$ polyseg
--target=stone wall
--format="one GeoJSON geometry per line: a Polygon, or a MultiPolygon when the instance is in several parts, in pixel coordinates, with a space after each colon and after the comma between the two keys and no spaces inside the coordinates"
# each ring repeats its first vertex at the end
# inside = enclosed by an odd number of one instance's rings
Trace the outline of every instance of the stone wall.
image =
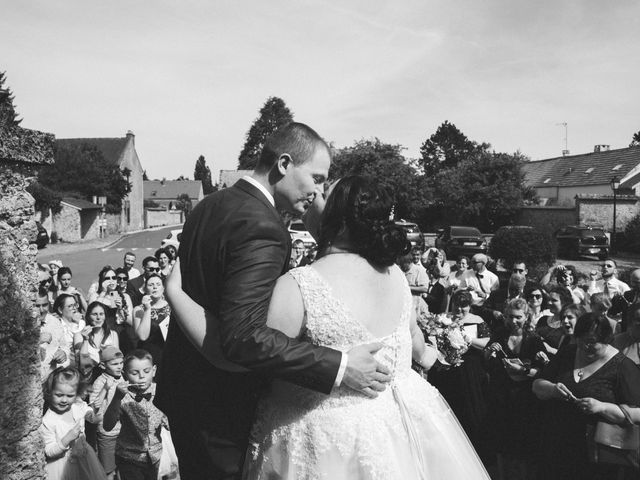
{"type": "Polygon", "coordinates": [[[150,209],[145,209],[145,228],[150,228],[159,226],[176,225],[183,223],[183,216],[182,211],[177,210],[169,211],[164,209],[160,210],[150,209]]]}
{"type": "Polygon", "coordinates": [[[67,242],[76,242],[81,239],[80,230],[80,212],[74,208],[63,204],[61,210],[58,214],[53,215],[53,222],[52,231],[57,233],[58,241],[67,242]]]}
{"type": "Polygon", "coordinates": [[[33,211],[34,200],[25,190],[26,183],[35,174],[33,165],[6,162],[0,158],[0,366],[0,461],[0,478],[14,480],[43,479],[44,454],[42,441],[37,430],[40,424],[42,415],[42,394],[37,351],[39,335],[39,325],[32,313],[32,304],[37,279],[35,260],[38,248],[29,242],[34,240],[37,232],[33,211]]]}
{"type": "MultiPolygon", "coordinates": [[[[576,199],[580,223],[591,224],[599,224],[603,225],[606,231],[612,231],[613,227],[613,195],[600,196],[579,195],[576,199]]],[[[628,195],[617,196],[616,203],[616,232],[623,232],[627,224],[632,218],[640,213],[640,198],[628,195]]]]}
{"type": "Polygon", "coordinates": [[[576,224],[578,217],[576,208],[537,206],[528,206],[522,208],[516,224],[521,225],[526,225],[531,226],[539,230],[552,233],[562,226],[576,224]]]}

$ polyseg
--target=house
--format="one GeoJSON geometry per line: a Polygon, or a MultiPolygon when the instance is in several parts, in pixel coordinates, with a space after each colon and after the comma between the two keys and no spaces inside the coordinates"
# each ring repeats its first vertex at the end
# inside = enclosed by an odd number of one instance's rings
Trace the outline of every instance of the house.
{"type": "Polygon", "coordinates": [[[219,181],[219,187],[224,188],[229,187],[233,185],[241,178],[246,175],[251,175],[253,172],[253,170],[220,170],[219,181]]]}
{"type": "Polygon", "coordinates": [[[155,181],[143,181],[144,197],[145,202],[154,202],[168,210],[174,209],[177,198],[183,194],[187,194],[191,201],[193,207],[204,198],[203,186],[201,181],[180,180],[169,181],[165,180],[155,181]]]}
{"type": "Polygon", "coordinates": [[[606,145],[596,145],[593,152],[585,154],[571,155],[524,163],[525,180],[526,184],[534,188],[543,205],[573,206],[577,195],[612,195],[611,180],[615,177],[621,182],[617,193],[640,195],[640,146],[612,150],[606,145]]]}
{"type": "Polygon", "coordinates": [[[101,206],[83,199],[64,197],[61,203],[61,211],[51,217],[51,231],[57,232],[59,240],[67,242],[73,242],[98,238],[100,237],[100,220],[101,206]]]}
{"type": "MultiPolygon", "coordinates": [[[[128,131],[124,137],[114,138],[80,138],[56,139],[56,146],[72,149],[83,144],[88,144],[96,147],[101,152],[105,159],[116,164],[122,169],[128,169],[129,173],[128,180],[131,184],[131,191],[122,201],[123,207],[119,216],[119,224],[117,230],[121,232],[135,231],[144,228],[143,175],[143,170],[135,148],[135,136],[132,131],[128,131]]],[[[59,232],[61,239],[68,233],[59,232]]]]}

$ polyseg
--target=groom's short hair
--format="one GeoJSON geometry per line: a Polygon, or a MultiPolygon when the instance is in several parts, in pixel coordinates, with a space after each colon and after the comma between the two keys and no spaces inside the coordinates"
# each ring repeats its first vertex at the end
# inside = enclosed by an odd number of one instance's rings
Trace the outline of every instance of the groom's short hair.
{"type": "Polygon", "coordinates": [[[256,171],[263,173],[271,170],[281,155],[288,154],[295,165],[302,164],[311,158],[317,148],[325,148],[330,153],[329,147],[319,134],[307,125],[295,122],[291,122],[277,129],[266,141],[256,166],[256,171]]]}

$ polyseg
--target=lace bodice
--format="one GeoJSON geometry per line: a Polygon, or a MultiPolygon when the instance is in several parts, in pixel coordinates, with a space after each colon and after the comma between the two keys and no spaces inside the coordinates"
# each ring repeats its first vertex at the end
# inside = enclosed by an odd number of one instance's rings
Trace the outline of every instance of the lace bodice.
{"type": "Polygon", "coordinates": [[[289,271],[300,287],[306,314],[303,337],[313,344],[332,348],[345,352],[358,345],[380,341],[384,346],[376,354],[376,358],[390,369],[392,377],[391,385],[373,399],[345,386],[335,388],[327,395],[275,379],[270,392],[261,400],[257,412],[244,473],[245,479],[273,478],[315,480],[358,479],[375,480],[443,478],[489,478],[461,473],[440,473],[439,468],[451,464],[451,457],[470,450],[468,441],[445,403],[436,390],[411,369],[412,344],[410,322],[413,305],[411,293],[403,275],[396,276],[406,289],[394,332],[381,338],[372,334],[334,294],[330,286],[311,265],[289,271]],[[437,437],[445,437],[445,442],[426,442],[437,437]],[[424,462],[425,456],[430,456],[433,462],[424,462]]]}
{"type": "Polygon", "coordinates": [[[405,300],[394,332],[382,338],[374,336],[366,327],[355,318],[346,305],[335,296],[330,286],[312,266],[292,269],[289,273],[296,279],[302,293],[306,314],[306,321],[302,337],[309,340],[313,344],[330,347],[345,352],[357,345],[377,341],[386,345],[377,354],[378,359],[391,369],[393,375],[401,374],[403,367],[410,368],[411,360],[411,341],[409,325],[412,303],[412,298],[408,287],[406,291],[405,300]]]}

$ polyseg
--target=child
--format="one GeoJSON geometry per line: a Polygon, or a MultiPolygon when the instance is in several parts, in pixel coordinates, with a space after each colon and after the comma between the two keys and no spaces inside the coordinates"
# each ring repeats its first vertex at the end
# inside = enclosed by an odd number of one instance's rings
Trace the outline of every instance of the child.
{"type": "MultiPolygon", "coordinates": [[[[100,367],[104,372],[96,378],[90,398],[90,404],[99,414],[103,415],[111,402],[116,392],[118,384],[127,384],[122,375],[124,361],[124,357],[121,351],[115,346],[105,346],[100,353],[100,367]]],[[[120,423],[118,422],[111,431],[105,431],[101,422],[98,426],[96,435],[97,439],[97,449],[98,457],[106,472],[109,480],[114,479],[116,467],[115,460],[115,452],[116,442],[120,429],[120,423]]]]}
{"type": "Polygon", "coordinates": [[[84,437],[84,426],[85,420],[96,424],[100,419],[86,403],[78,399],[78,392],[80,381],[80,374],[78,370],[72,367],[61,367],[52,372],[45,383],[45,395],[48,405],[48,409],[44,415],[40,431],[44,441],[46,461],[45,469],[48,480],[59,480],[63,478],[75,478],[74,473],[79,478],[85,478],[93,480],[106,480],[105,473],[98,460],[95,453],[87,443],[84,437]]]}
{"type": "Polygon", "coordinates": [[[156,386],[153,380],[156,370],[151,354],[144,350],[137,349],[127,354],[124,360],[124,372],[129,382],[118,385],[112,400],[105,413],[103,426],[105,431],[111,431],[120,419],[121,427],[116,444],[116,463],[121,480],[156,480],[162,451],[161,428],[167,424],[164,414],[153,404],[156,386]]]}

